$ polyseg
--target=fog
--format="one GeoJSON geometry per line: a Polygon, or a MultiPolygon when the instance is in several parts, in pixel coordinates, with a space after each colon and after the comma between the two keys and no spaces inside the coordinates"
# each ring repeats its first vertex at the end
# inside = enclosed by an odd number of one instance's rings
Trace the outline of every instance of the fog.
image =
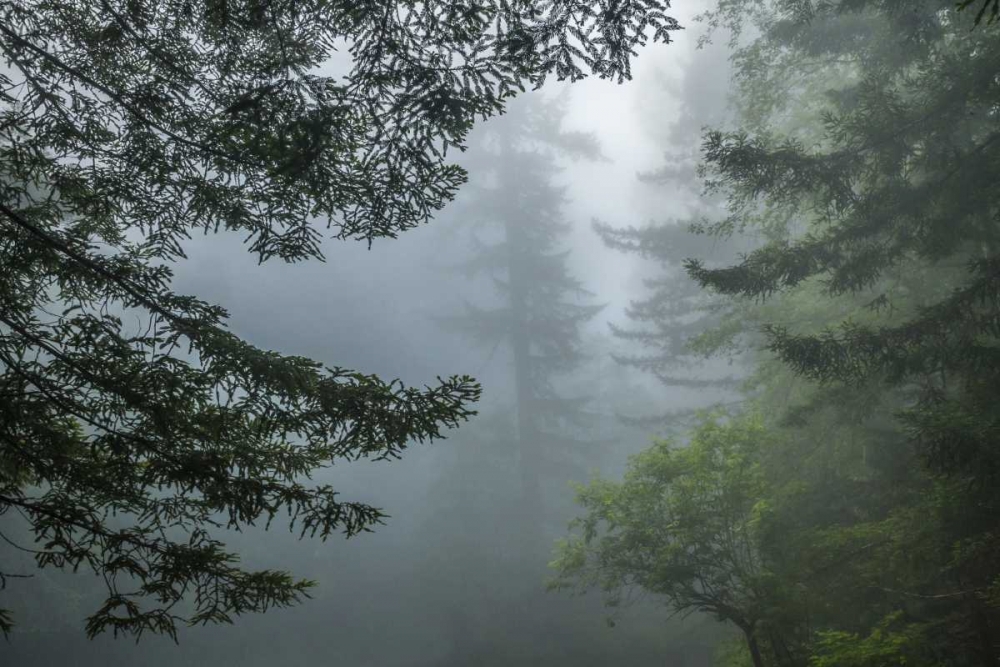
{"type": "MultiPolygon", "coordinates": [[[[469,283],[455,267],[471,251],[469,231],[475,224],[476,194],[464,192],[429,225],[372,243],[328,240],[322,248],[327,261],[286,264],[275,259],[260,266],[235,233],[193,237],[184,247],[189,259],[177,265],[174,289],[226,307],[231,330],[252,344],[418,385],[452,374],[473,374],[485,388],[479,416],[445,442],[413,446],[400,461],[340,463],[317,480],[333,482],[346,499],[371,502],[392,516],[384,527],[350,539],[299,540],[278,528],[225,537],[250,566],[284,569],[319,582],[313,598],[297,608],[241,617],[233,627],[196,627],[182,631],[180,644],[148,636],[138,645],[108,637],[85,641],[72,612],[47,633],[21,635],[3,650],[21,665],[313,665],[320,662],[358,666],[566,663],[660,665],[671,655],[677,664],[706,664],[714,631],[702,619],[667,624],[631,611],[634,623],[609,628],[598,595],[576,599],[545,592],[547,554],[519,544],[519,535],[539,517],[519,516],[511,495],[504,454],[471,441],[514,400],[510,353],[505,345],[481,344],[443,326],[439,320],[469,304],[496,301],[488,283],[469,283]],[[448,493],[464,484],[488,493],[476,502],[448,493]]],[[[591,79],[569,86],[554,81],[514,102],[514,113],[538,100],[565,98],[565,113],[554,121],[563,131],[589,133],[601,150],[599,161],[560,157],[551,183],[566,190],[561,212],[570,229],[558,242],[571,272],[604,308],[583,329],[586,363],[567,383],[580,382],[588,395],[605,431],[617,430],[616,406],[599,403],[620,387],[594,387],[594,379],[637,387],[650,405],[692,402],[638,373],[628,378],[608,356],[620,344],[609,336],[608,321],[623,321],[623,311],[649,269],[641,260],[606,247],[590,227],[594,219],[625,226],[663,219],[665,210],[684,205],[637,177],[662,165],[666,139],[679,133],[696,142],[699,126],[677,127],[687,106],[723,107],[727,75],[720,49],[697,51],[698,24],[676,35],[674,43],[642,49],[633,80],[623,84],[591,79]],[[692,60],[716,59],[713,76],[692,83],[692,60]]],[[[629,455],[643,448],[653,434],[632,430],[599,446],[576,475],[555,474],[541,483],[560,502],[550,521],[557,531],[574,515],[569,480],[585,481],[590,471],[620,471],[629,455]]],[[[473,184],[477,181],[476,148],[503,117],[482,123],[470,136],[467,162],[473,184]]],[[[53,586],[76,586],[76,579],[52,572],[53,586]]],[[[690,3],[678,10],[685,21],[696,12],[690,3]]],[[[642,411],[637,401],[625,410],[642,411]]]]}
{"type": "MultiPolygon", "coordinates": [[[[790,200],[746,205],[765,222],[755,229],[678,241],[687,223],[724,219],[735,204],[705,185],[698,170],[706,128],[731,129],[772,113],[793,128],[821,126],[809,100],[781,103],[749,97],[734,78],[733,45],[753,43],[759,26],[748,25],[735,42],[724,27],[709,34],[697,15],[717,3],[687,2],[670,10],[686,29],[637,53],[633,79],[622,84],[591,78],[570,85],[553,81],[512,101],[506,114],[477,124],[457,161],[470,172],[466,187],[430,223],[385,239],[323,242],[324,261],[258,263],[237,233],[196,234],[183,246],[188,259],[176,263],[173,289],[225,307],[230,331],[253,345],[421,387],[448,375],[472,375],[484,388],[477,415],[436,443],[412,443],[400,459],[341,461],[313,476],[313,483],[330,483],[344,499],[372,504],[389,514],[385,524],[351,538],[301,539],[281,522],[219,534],[248,567],[284,570],[317,583],[308,600],[291,608],[237,616],[233,624],[182,628],[177,642],[162,636],[85,638],[81,620],[99,605],[103,591],[99,576],[47,568],[32,579],[10,579],[1,599],[17,618],[17,629],[0,649],[0,665],[98,667],[133,664],[154,667],[225,665],[257,666],[454,667],[469,665],[609,665],[693,667],[751,664],[719,655],[745,629],[709,605],[678,612],[640,579],[622,605],[608,608],[598,584],[582,595],[552,590],[554,545],[585,510],[574,501],[575,487],[598,476],[618,481],[656,438],[698,439],[688,431],[711,407],[722,425],[741,423],[728,409],[753,399],[763,422],[787,407],[779,428],[814,428],[801,439],[818,441],[848,424],[841,415],[822,420],[832,402],[777,366],[781,346],[761,343],[764,327],[776,322],[796,334],[816,334],[831,322],[866,323],[871,309],[842,304],[833,320],[816,315],[820,280],[807,284],[784,312],[765,288],[733,306],[720,305],[727,286],[720,281],[709,300],[697,302],[678,258],[695,255],[710,267],[736,262],[771,241],[787,244],[806,236],[790,200]],[[666,308],[679,333],[653,331],[712,351],[678,352],[680,342],[651,345],[635,313],[664,317],[666,308]],[[737,319],[746,326],[728,335],[740,344],[698,339],[708,322],[725,332],[737,319]],[[631,227],[663,231],[644,240],[607,231],[631,227]],[[669,262],[656,260],[646,243],[672,248],[669,262]],[[673,295],[665,307],[643,302],[657,293],[673,295]],[[534,338],[518,347],[518,325],[534,338]]],[[[807,480],[848,479],[808,517],[848,506],[855,489],[878,476],[869,470],[890,438],[850,436],[836,453],[818,446],[800,455],[775,444],[760,464],[800,476],[772,496],[794,507],[807,480]]],[[[803,578],[779,596],[790,618],[812,618],[793,604],[813,593],[803,578]]],[[[834,554],[868,533],[840,537],[817,530],[817,541],[834,554]]],[[[826,527],[883,516],[879,510],[843,510],[826,527]]],[[[0,546],[6,569],[31,568],[31,555],[0,546]]],[[[874,568],[865,590],[896,591],[883,566],[874,568]]],[[[753,526],[773,516],[771,500],[751,503],[753,526]]],[[[830,206],[794,200],[812,215],[832,215],[830,206]]],[[[903,601],[951,595],[924,586],[903,601]]],[[[912,405],[909,397],[885,401],[885,415],[912,405]]],[[[837,664],[803,659],[804,652],[774,665],[837,664]]],[[[832,140],[801,132],[810,151],[832,140]]],[[[811,577],[831,566],[818,557],[807,562],[811,577]]],[[[801,95],[835,96],[806,81],[801,95]]],[[[786,519],[767,538],[799,529],[786,519]]],[[[860,423],[882,408],[859,406],[860,423]]],[[[821,606],[827,614],[839,603],[832,593],[821,606]]],[[[895,264],[904,283],[911,258],[895,264]]],[[[850,626],[845,631],[864,637],[868,626],[850,626]]],[[[851,77],[830,75],[830,90],[851,77]]],[[[771,592],[772,580],[762,577],[754,585],[771,592]]],[[[973,590],[988,605],[986,587],[973,590]]],[[[819,636],[811,625],[798,636],[819,636]]],[[[864,288],[882,289],[874,278],[864,288]]]]}

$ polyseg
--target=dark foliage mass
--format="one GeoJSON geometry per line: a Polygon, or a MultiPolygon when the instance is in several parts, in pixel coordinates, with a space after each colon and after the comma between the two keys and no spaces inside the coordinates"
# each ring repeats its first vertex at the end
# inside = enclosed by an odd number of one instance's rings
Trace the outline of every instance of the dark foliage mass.
{"type": "MultiPolygon", "coordinates": [[[[665,41],[676,26],[661,1],[424,3],[90,0],[82,2],[7,2],[0,4],[0,397],[0,513],[23,517],[35,539],[32,549],[38,566],[94,570],[107,584],[106,602],[87,619],[88,634],[162,632],[174,636],[179,623],[227,622],[233,614],[292,604],[311,586],[278,571],[247,572],[209,531],[288,517],[293,529],[307,536],[366,530],[383,517],[375,507],[341,500],[332,488],[306,484],[308,474],[339,459],[395,457],[410,441],[434,440],[466,418],[480,390],[470,377],[454,377],[422,390],[299,357],[257,349],[226,330],[223,308],[171,291],[172,268],[193,233],[239,232],[260,261],[320,258],[324,223],[335,238],[373,241],[424,223],[453,196],[466,174],[446,160],[446,151],[461,145],[474,120],[500,113],[509,97],[552,76],[573,81],[589,73],[620,80],[630,77],[630,58],[647,39],[665,41]]],[[[0,629],[11,628],[10,616],[0,613],[0,629]]]]}
{"type": "MultiPolygon", "coordinates": [[[[660,443],[634,460],[623,482],[596,481],[579,492],[586,514],[556,560],[559,585],[603,588],[613,604],[631,587],[652,593],[677,613],[708,612],[739,630],[744,647],[725,658],[732,664],[763,666],[994,665],[1000,654],[998,429],[1000,312],[1000,205],[995,184],[1000,173],[998,51],[995,2],[799,1],[764,3],[723,0],[706,18],[740,36],[734,42],[736,128],[707,130],[701,150],[706,193],[725,201],[722,213],[688,221],[692,232],[722,238],[757,237],[739,261],[722,266],[694,256],[684,264],[690,277],[727,307],[717,330],[689,339],[689,350],[729,351],[734,345],[755,360],[741,409],[707,416],[685,441],[660,443]]],[[[671,267],[677,252],[654,241],[680,231],[603,230],[607,238],[625,249],[646,254],[671,267]]],[[[653,296],[632,318],[663,325],[647,334],[654,344],[683,329],[669,326],[667,304],[653,296]]]]}

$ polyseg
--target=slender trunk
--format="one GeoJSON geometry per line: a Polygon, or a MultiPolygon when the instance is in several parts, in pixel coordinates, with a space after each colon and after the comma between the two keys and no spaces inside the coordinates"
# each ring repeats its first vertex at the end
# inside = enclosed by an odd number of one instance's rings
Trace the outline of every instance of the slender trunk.
{"type": "Polygon", "coordinates": [[[754,631],[751,629],[744,629],[744,633],[746,637],[747,644],[752,660],[754,667],[764,667],[763,661],[759,646],[754,631]]]}
{"type": "Polygon", "coordinates": [[[528,331],[528,286],[526,273],[521,266],[525,242],[518,221],[507,220],[505,224],[506,243],[508,251],[508,272],[511,321],[511,341],[513,356],[516,399],[516,410],[518,465],[522,495],[522,506],[525,514],[521,519],[526,529],[525,543],[532,552],[541,545],[541,520],[543,515],[538,466],[538,451],[539,441],[534,402],[535,393],[531,374],[530,341],[528,331]]]}
{"type": "MultiPolygon", "coordinates": [[[[519,479],[521,488],[521,515],[519,519],[523,532],[521,541],[523,552],[532,560],[547,552],[542,529],[543,512],[538,462],[540,441],[535,400],[537,394],[532,372],[531,347],[529,328],[529,277],[525,262],[531,251],[524,227],[525,219],[530,213],[515,205],[505,213],[503,222],[507,255],[507,269],[510,315],[510,339],[513,357],[516,407],[516,441],[519,479]]],[[[503,149],[500,156],[500,187],[508,191],[514,200],[518,194],[518,178],[508,170],[513,168],[511,158],[503,149]]]]}
{"type": "Polygon", "coordinates": [[[981,601],[973,598],[971,601],[972,613],[976,629],[980,642],[980,648],[981,660],[983,665],[997,665],[1000,661],[998,658],[994,643],[994,634],[992,630],[989,617],[981,601]]]}
{"type": "MultiPolygon", "coordinates": [[[[512,350],[516,406],[516,434],[517,464],[521,495],[517,521],[521,534],[516,550],[523,561],[522,573],[531,579],[541,581],[548,551],[544,533],[544,504],[542,499],[539,460],[541,442],[537,408],[535,401],[537,395],[531,357],[530,314],[529,296],[531,287],[525,263],[530,250],[523,225],[526,212],[515,208],[506,214],[504,229],[507,253],[507,272],[509,292],[510,324],[510,341],[512,350]]],[[[513,632],[528,642],[542,632],[547,620],[542,612],[544,591],[541,586],[534,586],[524,595],[518,596],[511,611],[513,632]]],[[[508,181],[505,185],[513,190],[515,186],[508,181]]]]}

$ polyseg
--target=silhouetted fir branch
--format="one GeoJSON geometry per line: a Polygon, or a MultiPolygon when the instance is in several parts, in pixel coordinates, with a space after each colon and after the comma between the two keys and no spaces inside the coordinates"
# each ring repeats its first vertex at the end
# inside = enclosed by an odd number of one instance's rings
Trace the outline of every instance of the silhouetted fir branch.
{"type": "Polygon", "coordinates": [[[959,10],[964,10],[974,5],[978,2],[982,3],[976,14],[974,22],[977,27],[986,16],[988,10],[989,14],[987,21],[987,25],[992,24],[1000,15],[1000,0],[960,0],[957,5],[959,10]]]}

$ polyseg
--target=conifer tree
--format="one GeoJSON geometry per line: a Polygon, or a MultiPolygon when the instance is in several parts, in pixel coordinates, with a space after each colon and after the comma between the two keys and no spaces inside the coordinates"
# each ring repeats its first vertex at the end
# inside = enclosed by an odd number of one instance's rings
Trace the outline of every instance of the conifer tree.
{"type": "MultiPolygon", "coordinates": [[[[732,303],[702,289],[684,270],[684,261],[690,257],[712,258],[716,264],[731,259],[751,245],[739,234],[723,237],[691,233],[719,215],[725,204],[724,198],[704,196],[699,170],[700,156],[699,132],[709,122],[722,122],[728,117],[726,97],[729,66],[718,50],[706,49],[693,53],[680,88],[682,104],[679,114],[662,134],[665,147],[664,163],[658,168],[640,175],[650,197],[659,192],[657,203],[658,218],[642,226],[617,227],[614,222],[596,222],[593,228],[609,248],[636,255],[654,265],[654,271],[643,280],[645,295],[632,300],[625,312],[629,324],[611,323],[611,333],[634,351],[614,355],[618,363],[653,375],[668,389],[687,396],[686,405],[733,399],[743,371],[740,367],[742,323],[741,315],[732,303]],[[723,368],[705,358],[726,351],[730,362],[723,368]],[[713,76],[705,82],[704,71],[713,71],[713,76]]],[[[692,408],[669,405],[653,414],[628,419],[647,426],[679,428],[693,412],[692,408]]]]}
{"type": "MultiPolygon", "coordinates": [[[[755,58],[743,62],[746,80],[803,67],[803,61],[830,68],[836,82],[823,99],[814,126],[823,129],[808,142],[773,125],[749,132],[711,132],[705,137],[705,156],[712,184],[728,197],[730,214],[724,225],[754,224],[761,210],[781,210],[797,220],[786,237],[772,240],[732,267],[710,268],[692,259],[688,272],[703,285],[738,298],[780,300],[799,292],[842,308],[826,320],[762,320],[767,349],[796,374],[818,384],[817,402],[796,417],[801,423],[822,414],[821,404],[845,406],[837,420],[863,415],[867,428],[863,475],[873,482],[843,480],[871,519],[841,533],[846,552],[877,544],[864,558],[844,559],[830,570],[857,587],[850,605],[881,611],[881,619],[860,625],[838,618],[820,651],[827,664],[846,664],[867,659],[851,645],[867,635],[869,652],[897,651],[907,660],[933,661],[931,646],[946,646],[952,664],[991,664],[997,660],[1000,611],[995,585],[1000,575],[990,554],[997,550],[998,400],[1000,396],[1000,358],[996,356],[1000,302],[996,177],[1000,159],[994,78],[998,56],[995,27],[945,2],[893,4],[842,2],[815,8],[812,14],[781,7],[771,16],[755,58]],[[886,581],[885,568],[906,552],[926,565],[896,570],[896,581],[886,581]],[[899,494],[888,493],[878,479],[889,479],[899,494]]],[[[782,97],[762,95],[758,104],[779,116],[782,97]]],[[[817,512],[818,523],[840,524],[842,516],[817,512]]],[[[810,503],[831,505],[828,493],[820,493],[810,503]]]]}
{"type": "Polygon", "coordinates": [[[543,524],[547,500],[540,480],[559,467],[566,473],[567,450],[582,442],[574,435],[586,421],[585,396],[563,395],[558,388],[558,377],[576,369],[584,358],[581,328],[603,308],[586,302],[593,297],[570,273],[564,239],[569,229],[562,210],[566,202],[563,188],[552,182],[559,169],[555,159],[558,153],[597,158],[600,153],[590,136],[561,131],[562,103],[558,100],[518,106],[489,128],[481,154],[474,157],[484,184],[476,188],[474,217],[477,223],[476,255],[461,267],[468,276],[483,275],[491,281],[500,299],[493,307],[467,302],[464,315],[452,319],[454,325],[477,340],[490,345],[500,343],[508,347],[513,380],[514,426],[513,435],[526,529],[534,532],[543,524]]]}
{"type": "MultiPolygon", "coordinates": [[[[703,148],[709,193],[726,199],[726,213],[700,230],[723,235],[744,229],[762,232],[763,243],[733,265],[719,267],[694,256],[686,265],[691,276],[714,294],[726,297],[740,315],[739,330],[760,340],[748,403],[766,415],[770,436],[756,459],[766,481],[754,505],[755,547],[761,574],[758,648],[764,665],[995,665],[1000,621],[996,465],[997,344],[996,195],[997,142],[996,26],[946,2],[736,2],[721,1],[708,20],[735,29],[754,23],[734,45],[739,130],[707,132],[703,148]]],[[[649,521],[633,534],[635,551],[609,554],[624,561],[626,582],[662,554],[643,541],[676,526],[649,521]]],[[[596,490],[584,496],[592,520],[610,516],[608,536],[630,531],[629,516],[606,511],[596,490]]],[[[690,570],[653,569],[655,584],[683,582],[690,570]]],[[[634,507],[644,509],[663,498],[652,492],[634,507]]]]}
{"type": "MultiPolygon", "coordinates": [[[[448,149],[461,145],[474,120],[499,113],[510,96],[551,76],[575,81],[587,73],[624,80],[635,47],[678,27],[658,1],[585,3],[485,2],[455,4],[232,0],[88,0],[68,4],[20,0],[0,5],[0,393],[0,513],[23,518],[35,533],[37,565],[99,572],[108,584],[106,602],[88,618],[87,633],[176,633],[178,623],[227,622],[233,614],[291,604],[305,595],[310,584],[279,571],[247,572],[208,530],[221,525],[238,528],[288,512],[293,529],[305,535],[353,534],[377,524],[383,515],[373,506],[341,500],[330,487],[305,485],[305,475],[341,459],[395,457],[411,441],[435,439],[466,418],[479,390],[470,378],[457,376],[421,390],[316,361],[257,349],[225,329],[225,309],[171,290],[172,266],[194,232],[238,231],[261,261],[321,258],[322,224],[337,238],[373,242],[425,222],[449,200],[466,175],[444,157],[448,149]],[[350,63],[346,76],[322,74],[334,52],[345,47],[350,63]],[[194,600],[190,613],[178,611],[183,599],[194,600]]],[[[0,611],[0,631],[10,629],[10,616],[0,611]]],[[[17,574],[0,569],[0,584],[17,574]]]]}
{"type": "Polygon", "coordinates": [[[823,11],[807,24],[792,15],[776,23],[768,39],[790,48],[806,40],[815,56],[850,58],[864,67],[855,80],[829,95],[824,146],[810,149],[794,138],[717,132],[706,135],[705,156],[715,186],[728,193],[730,215],[722,225],[752,224],[762,202],[789,210],[816,212],[807,227],[755,250],[737,265],[712,270],[694,258],[687,267],[697,281],[723,294],[762,299],[812,280],[822,279],[825,295],[867,294],[873,310],[894,312],[897,317],[869,324],[846,320],[819,333],[767,326],[768,347],[799,373],[820,381],[858,381],[877,376],[898,386],[921,377],[920,388],[907,418],[923,453],[936,469],[968,474],[989,483],[1000,469],[992,436],[995,415],[988,406],[1000,385],[1000,368],[993,352],[1000,278],[995,257],[1000,229],[996,223],[992,182],[998,154],[993,87],[984,83],[993,75],[994,32],[987,25],[958,40],[957,32],[970,30],[971,20],[945,3],[921,3],[885,11],[866,7],[823,11]],[[892,272],[919,267],[941,272],[939,289],[922,295],[920,303],[907,303],[892,293],[892,272]],[[979,425],[967,430],[954,419],[979,425]]]}
{"type": "Polygon", "coordinates": [[[578,630],[576,609],[544,595],[543,581],[547,546],[557,517],[561,523],[569,480],[584,478],[600,444],[590,431],[599,421],[583,390],[566,388],[566,376],[578,370],[586,359],[582,329],[602,308],[570,273],[564,188],[554,182],[559,174],[558,156],[600,157],[592,137],[562,130],[565,97],[546,101],[534,97],[515,104],[503,117],[489,123],[470,152],[467,165],[473,178],[455,216],[468,229],[457,238],[472,246],[469,258],[453,267],[472,286],[461,312],[442,319],[442,326],[476,341],[498,371],[481,418],[461,434],[441,484],[448,508],[438,520],[447,526],[447,555],[455,601],[453,662],[499,664],[547,660],[570,651],[596,650],[595,643],[567,641],[568,634],[578,630]]]}

